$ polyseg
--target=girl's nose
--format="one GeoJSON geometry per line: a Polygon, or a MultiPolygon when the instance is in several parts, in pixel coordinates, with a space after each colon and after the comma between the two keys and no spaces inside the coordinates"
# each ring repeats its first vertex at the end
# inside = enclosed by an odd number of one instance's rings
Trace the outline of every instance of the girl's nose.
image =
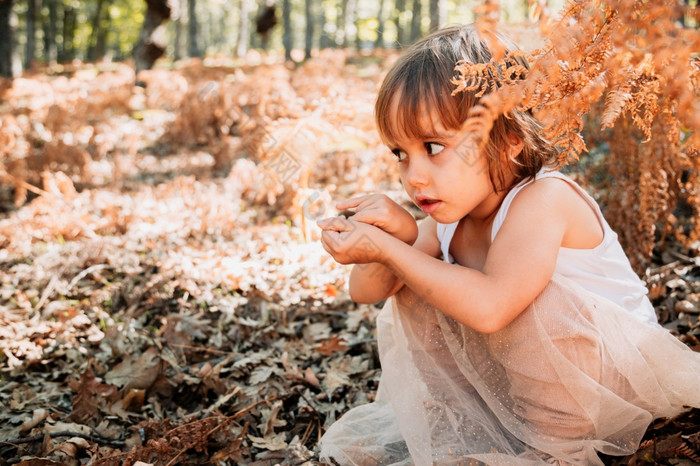
{"type": "Polygon", "coordinates": [[[405,180],[410,186],[417,187],[428,185],[429,180],[429,174],[428,169],[422,157],[415,157],[413,158],[409,158],[409,163],[405,173],[405,180]]]}

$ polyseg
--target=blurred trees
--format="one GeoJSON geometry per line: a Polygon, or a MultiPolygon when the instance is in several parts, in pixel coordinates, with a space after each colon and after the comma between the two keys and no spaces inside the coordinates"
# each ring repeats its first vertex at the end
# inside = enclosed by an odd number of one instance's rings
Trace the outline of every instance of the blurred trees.
{"type": "Polygon", "coordinates": [[[38,0],[27,0],[26,25],[27,36],[24,61],[24,65],[25,69],[30,69],[35,58],[36,50],[36,35],[35,31],[36,23],[36,17],[39,4],[38,0]]]}
{"type": "Polygon", "coordinates": [[[0,0],[0,76],[8,77],[12,75],[12,61],[13,37],[10,18],[12,13],[12,0],[0,0]]]}
{"type": "Polygon", "coordinates": [[[170,17],[174,7],[178,6],[177,2],[170,0],[146,0],[147,8],[145,17],[138,42],[135,46],[133,51],[133,55],[135,66],[137,72],[144,69],[150,69],[158,58],[164,54],[166,45],[158,35],[157,32],[163,22],[167,21],[170,17]]]}
{"type": "Polygon", "coordinates": [[[193,57],[199,57],[201,53],[199,45],[197,13],[196,12],[196,0],[187,0],[188,22],[188,40],[187,42],[188,56],[193,57]]]}
{"type": "MultiPolygon", "coordinates": [[[[156,59],[164,54],[173,59],[189,56],[220,54],[231,56],[243,56],[252,48],[284,51],[287,58],[292,58],[292,50],[299,49],[294,59],[308,58],[321,48],[342,47],[368,49],[387,46],[404,47],[422,35],[449,23],[462,23],[473,21],[472,9],[479,1],[438,0],[174,0],[0,0],[0,74],[10,76],[14,63],[28,69],[35,63],[53,65],[79,61],[123,60],[133,56],[137,70],[150,67],[156,59]]],[[[520,21],[527,17],[527,0],[503,0],[501,4],[506,21],[520,21]]],[[[555,8],[565,0],[547,0],[555,8]]]]}

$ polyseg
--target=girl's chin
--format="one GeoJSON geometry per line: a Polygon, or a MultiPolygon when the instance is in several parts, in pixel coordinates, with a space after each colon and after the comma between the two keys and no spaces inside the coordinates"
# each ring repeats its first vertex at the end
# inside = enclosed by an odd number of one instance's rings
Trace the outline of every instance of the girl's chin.
{"type": "Polygon", "coordinates": [[[459,221],[462,217],[457,217],[453,214],[450,214],[444,211],[444,208],[428,214],[432,219],[439,223],[446,224],[454,223],[459,221]]]}

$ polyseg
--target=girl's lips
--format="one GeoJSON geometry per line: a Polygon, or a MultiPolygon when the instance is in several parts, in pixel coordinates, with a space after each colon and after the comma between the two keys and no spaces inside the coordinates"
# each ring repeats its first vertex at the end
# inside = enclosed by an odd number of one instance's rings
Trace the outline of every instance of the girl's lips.
{"type": "Polygon", "coordinates": [[[432,199],[421,199],[423,200],[419,200],[419,205],[422,210],[427,214],[431,214],[433,212],[441,205],[441,201],[432,199]]]}

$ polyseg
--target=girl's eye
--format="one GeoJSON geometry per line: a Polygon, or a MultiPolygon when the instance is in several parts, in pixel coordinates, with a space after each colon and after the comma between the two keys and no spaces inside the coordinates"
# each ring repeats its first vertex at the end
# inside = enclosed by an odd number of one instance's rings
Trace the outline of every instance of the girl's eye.
{"type": "Polygon", "coordinates": [[[399,162],[405,160],[407,155],[406,154],[403,150],[399,149],[393,149],[392,152],[397,158],[399,162]]]}
{"type": "Polygon", "coordinates": [[[424,144],[427,151],[428,155],[436,155],[443,151],[445,147],[444,145],[437,143],[433,142],[429,142],[424,144]]]}

